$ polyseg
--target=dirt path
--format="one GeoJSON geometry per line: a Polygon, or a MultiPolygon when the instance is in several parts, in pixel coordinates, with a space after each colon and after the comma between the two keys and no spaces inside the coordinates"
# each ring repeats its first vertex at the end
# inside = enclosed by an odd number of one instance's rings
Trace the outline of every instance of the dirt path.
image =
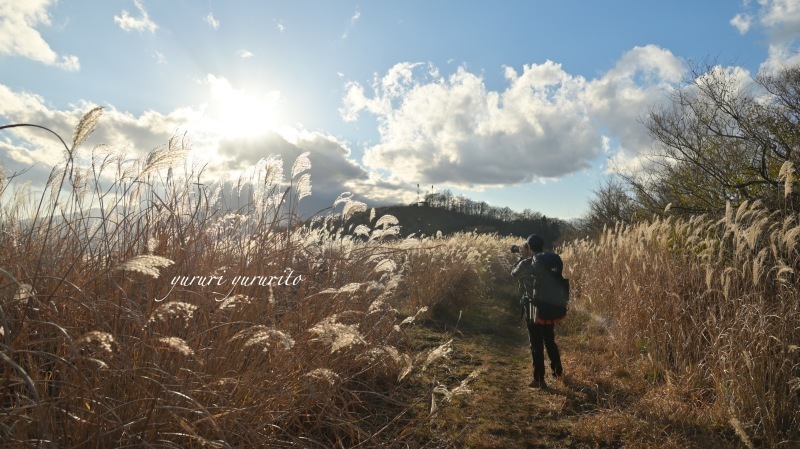
{"type": "Polygon", "coordinates": [[[562,379],[553,379],[548,373],[546,389],[534,389],[527,386],[533,375],[526,329],[510,307],[497,300],[480,305],[471,313],[463,313],[460,320],[456,317],[429,322],[412,329],[409,334],[418,349],[434,347],[452,339],[452,350],[447,361],[429,372],[415,387],[428,392],[428,398],[419,399],[416,414],[426,420],[426,434],[420,436],[421,447],[440,448],[574,448],[623,447],[738,447],[738,441],[732,436],[713,429],[704,429],[683,421],[680,416],[664,418],[668,411],[651,410],[652,390],[660,386],[644,380],[640,372],[626,369],[610,348],[609,336],[587,317],[575,313],[571,322],[557,326],[556,339],[561,351],[565,374],[562,379]],[[467,386],[471,391],[443,403],[441,395],[431,393],[438,384],[452,391],[476,369],[480,374],[467,386]],[[430,414],[431,395],[437,400],[438,410],[430,414]]]}
{"type": "MultiPolygon", "coordinates": [[[[514,327],[503,344],[489,344],[479,349],[468,344],[462,349],[470,348],[471,356],[479,358],[486,369],[472,387],[473,394],[465,398],[458,413],[470,423],[472,428],[465,431],[464,446],[490,448],[524,448],[569,447],[571,439],[570,410],[573,401],[580,400],[568,387],[570,378],[555,380],[549,376],[547,389],[534,389],[527,386],[532,376],[530,354],[524,329],[514,327]]],[[[568,354],[568,345],[561,341],[562,350],[565,354],[564,364],[569,367],[572,361],[568,354]]]]}
{"type": "Polygon", "coordinates": [[[516,319],[511,308],[505,310],[499,305],[487,304],[471,315],[463,315],[461,320],[448,325],[441,322],[430,322],[416,328],[411,332],[420,349],[436,346],[452,338],[452,351],[446,364],[427,376],[432,385],[443,385],[451,390],[476,369],[480,372],[476,380],[468,385],[471,393],[455,397],[430,417],[431,438],[438,441],[428,443],[432,447],[523,448],[596,447],[578,444],[572,436],[572,426],[579,416],[596,408],[592,396],[582,391],[585,386],[575,382],[569,370],[576,366],[575,349],[582,337],[578,335],[557,335],[566,372],[562,379],[547,378],[547,389],[528,388],[532,375],[530,354],[526,330],[522,321],[516,319]]]}

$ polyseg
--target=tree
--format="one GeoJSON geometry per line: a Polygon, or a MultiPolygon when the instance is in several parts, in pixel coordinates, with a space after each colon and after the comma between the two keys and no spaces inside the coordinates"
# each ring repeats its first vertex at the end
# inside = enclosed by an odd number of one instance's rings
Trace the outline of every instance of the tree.
{"type": "Polygon", "coordinates": [[[709,65],[702,70],[691,70],[691,83],[673,92],[668,105],[652,109],[643,123],[656,143],[654,152],[648,157],[643,170],[636,173],[622,173],[634,191],[637,203],[648,212],[660,212],[670,203],[673,211],[687,214],[722,213],[728,200],[735,205],[744,201],[760,200],[771,210],[796,205],[796,195],[784,200],[783,191],[784,184],[779,175],[783,164],[789,161],[798,167],[798,146],[800,142],[800,67],[791,67],[771,75],[762,75],[754,80],[744,76],[742,71],[709,65]]]}
{"type": "Polygon", "coordinates": [[[609,177],[593,192],[594,198],[589,201],[589,211],[582,224],[582,231],[591,235],[597,235],[606,227],[613,227],[618,222],[632,222],[636,209],[633,198],[629,195],[627,186],[623,180],[618,177],[609,177]]]}

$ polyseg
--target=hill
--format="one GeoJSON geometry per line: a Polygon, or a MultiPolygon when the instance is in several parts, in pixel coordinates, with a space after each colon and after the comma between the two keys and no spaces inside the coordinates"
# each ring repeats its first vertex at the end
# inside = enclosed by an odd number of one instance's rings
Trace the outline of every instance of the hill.
{"type": "MultiPolygon", "coordinates": [[[[475,232],[481,234],[497,234],[503,236],[525,237],[533,233],[539,234],[548,242],[557,242],[566,226],[566,222],[537,214],[520,215],[516,213],[511,219],[504,219],[482,215],[470,214],[427,205],[398,205],[377,207],[375,211],[376,218],[386,215],[392,215],[398,219],[400,227],[400,236],[405,237],[412,234],[419,236],[424,235],[434,235],[440,232],[444,235],[451,235],[458,232],[475,232]]],[[[353,225],[370,225],[370,212],[360,212],[353,215],[347,223],[353,225]]]]}

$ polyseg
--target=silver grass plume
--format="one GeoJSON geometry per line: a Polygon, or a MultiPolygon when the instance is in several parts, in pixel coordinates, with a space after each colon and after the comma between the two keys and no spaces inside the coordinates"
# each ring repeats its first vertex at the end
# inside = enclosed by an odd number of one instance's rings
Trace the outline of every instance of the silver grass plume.
{"type": "Polygon", "coordinates": [[[451,401],[456,396],[472,393],[472,390],[468,388],[468,384],[477,378],[480,374],[484,372],[486,368],[478,368],[471,373],[464,379],[460,383],[459,385],[451,390],[448,390],[446,386],[442,384],[437,385],[432,392],[432,404],[430,413],[433,414],[438,410],[439,405],[441,405],[451,401]],[[441,402],[438,405],[435,400],[435,394],[440,394],[444,396],[441,402]]]}
{"type": "Polygon", "coordinates": [[[779,178],[784,178],[784,195],[786,199],[791,195],[792,191],[792,184],[794,181],[795,170],[793,165],[791,161],[787,160],[783,164],[780,169],[779,174],[779,178]]]}
{"type": "Polygon", "coordinates": [[[63,177],[67,163],[63,162],[55,166],[52,169],[45,184],[45,189],[50,188],[50,197],[51,203],[55,203],[57,197],[60,190],[62,186],[59,180],[63,177]]]}
{"type": "Polygon", "coordinates": [[[178,337],[162,337],[157,340],[168,348],[175,351],[180,353],[185,356],[189,356],[194,355],[193,349],[188,345],[186,341],[178,337]]]}
{"type": "Polygon", "coordinates": [[[378,363],[378,362],[391,360],[392,363],[399,364],[403,362],[403,358],[399,351],[395,347],[384,345],[385,346],[374,347],[361,354],[357,358],[357,360],[365,360],[371,363],[378,363]]]}
{"type": "Polygon", "coordinates": [[[353,194],[352,192],[342,192],[337,198],[334,202],[333,206],[334,208],[338,206],[339,204],[351,202],[353,194]]]}
{"type": "Polygon", "coordinates": [[[791,391],[794,393],[800,392],[800,378],[796,377],[789,381],[788,385],[789,385],[791,391]]]}
{"type": "Polygon", "coordinates": [[[414,366],[414,359],[412,359],[410,355],[406,354],[402,354],[401,359],[402,364],[403,368],[398,377],[397,381],[400,382],[413,370],[414,366]]]}
{"type": "Polygon", "coordinates": [[[734,220],[737,223],[742,221],[746,215],[746,213],[748,209],[749,202],[746,200],[744,200],[737,209],[734,220]]]}
{"type": "Polygon", "coordinates": [[[428,311],[428,308],[429,307],[425,306],[421,308],[414,315],[406,318],[400,323],[401,327],[403,325],[409,324],[407,325],[413,324],[418,317],[420,315],[428,311]]]}
{"type": "Polygon", "coordinates": [[[244,305],[251,304],[253,299],[243,294],[237,294],[235,295],[226,297],[222,300],[218,300],[219,306],[217,310],[222,311],[232,309],[239,306],[244,305]]]}
{"type": "Polygon", "coordinates": [[[297,175],[311,168],[311,165],[309,157],[309,152],[305,152],[298,156],[293,165],[291,172],[291,178],[293,178],[297,175]]]}
{"type": "Polygon", "coordinates": [[[782,241],[788,251],[793,250],[797,241],[800,236],[800,226],[797,226],[785,232],[783,236],[782,241]]]}
{"type": "Polygon", "coordinates": [[[23,283],[18,285],[19,286],[16,292],[13,297],[13,300],[17,301],[23,301],[28,299],[34,296],[35,292],[31,284],[23,283]]]}
{"type": "Polygon", "coordinates": [[[89,344],[93,344],[108,354],[113,354],[113,346],[115,341],[112,335],[108,333],[100,331],[90,331],[79,338],[73,345],[77,348],[89,344]]]}
{"type": "MultiPolygon", "coordinates": [[[[10,208],[9,215],[14,215],[18,214],[20,210],[26,203],[26,198],[31,194],[30,189],[31,184],[31,180],[25,180],[20,184],[16,185],[12,194],[13,200],[9,203],[10,208]]],[[[54,198],[51,202],[55,202],[54,198]]]]}
{"type": "Polygon", "coordinates": [[[245,340],[244,347],[259,346],[266,348],[273,345],[279,346],[285,350],[289,350],[294,346],[295,342],[289,335],[281,331],[262,325],[257,325],[242,330],[233,336],[231,340],[245,340]]]}
{"type": "Polygon", "coordinates": [[[139,176],[144,176],[148,174],[164,168],[171,168],[177,164],[185,161],[189,153],[189,150],[169,150],[162,148],[157,148],[149,152],[145,161],[145,166],[139,176]]]}
{"type": "Polygon", "coordinates": [[[383,239],[389,237],[393,237],[399,235],[400,230],[400,226],[393,226],[383,229],[375,229],[370,237],[370,240],[376,240],[383,239]]]}
{"type": "Polygon", "coordinates": [[[396,225],[400,222],[395,216],[386,214],[380,217],[375,224],[375,228],[384,227],[384,228],[390,226],[396,225]]]}
{"type": "Polygon", "coordinates": [[[388,272],[390,273],[396,271],[396,264],[393,260],[389,259],[383,259],[374,267],[373,272],[388,272]]]}
{"type": "Polygon", "coordinates": [[[411,234],[403,240],[400,244],[400,249],[406,250],[415,249],[420,247],[420,241],[416,238],[414,238],[414,234],[411,234]]]}
{"type": "Polygon", "coordinates": [[[359,201],[351,200],[344,205],[342,216],[345,221],[351,217],[354,213],[366,211],[367,207],[365,203],[359,201]]]}
{"type": "Polygon", "coordinates": [[[264,167],[264,185],[270,187],[279,185],[284,182],[283,161],[279,156],[270,155],[266,160],[266,163],[264,167]]]}
{"type": "Polygon", "coordinates": [[[198,309],[196,305],[178,301],[171,302],[165,303],[154,310],[152,316],[148,319],[147,324],[162,322],[168,322],[172,320],[181,320],[185,326],[188,326],[193,315],[193,313],[198,309]]]}
{"type": "Polygon", "coordinates": [[[366,344],[366,342],[356,326],[343,324],[336,322],[336,317],[329,317],[308,330],[317,335],[321,341],[331,346],[331,354],[341,349],[345,349],[351,346],[356,345],[366,344]]]}
{"type": "Polygon", "coordinates": [[[311,195],[311,188],[310,175],[306,173],[301,176],[296,185],[297,197],[298,200],[306,197],[311,195]]]}
{"type": "Polygon", "coordinates": [[[361,235],[364,236],[369,236],[370,232],[370,229],[366,226],[362,224],[360,224],[353,229],[353,234],[357,236],[361,235]]]}
{"type": "Polygon", "coordinates": [[[356,283],[349,283],[339,288],[330,288],[323,290],[318,293],[322,294],[338,294],[342,293],[351,294],[358,290],[362,285],[362,283],[356,283]]]}
{"type": "Polygon", "coordinates": [[[422,367],[422,371],[425,371],[429,365],[442,358],[447,358],[452,350],[452,339],[440,346],[430,351],[426,359],[423,363],[422,367]]]}
{"type": "Polygon", "coordinates": [[[115,271],[119,270],[134,271],[150,276],[154,278],[158,278],[160,274],[158,268],[166,267],[174,264],[174,262],[169,259],[160,256],[150,255],[140,255],[126,261],[114,267],[115,271]]]}
{"type": "Polygon", "coordinates": [[[103,107],[95,107],[82,117],[74,131],[73,136],[72,147],[75,148],[84,142],[93,132],[101,115],[102,115],[103,107]]]}
{"type": "Polygon", "coordinates": [[[732,416],[729,420],[729,422],[732,427],[737,435],[745,446],[749,449],[754,449],[755,447],[754,445],[743,428],[739,420],[732,416]]]}
{"type": "Polygon", "coordinates": [[[327,382],[330,386],[334,386],[340,378],[339,375],[330,369],[326,368],[318,368],[305,374],[306,377],[317,380],[327,382]]]}

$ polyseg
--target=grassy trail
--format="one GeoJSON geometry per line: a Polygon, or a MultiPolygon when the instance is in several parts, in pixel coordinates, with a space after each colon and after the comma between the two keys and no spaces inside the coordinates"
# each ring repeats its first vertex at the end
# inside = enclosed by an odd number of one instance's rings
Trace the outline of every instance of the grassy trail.
{"type": "MultiPolygon", "coordinates": [[[[486,303],[477,306],[477,310],[463,314],[460,321],[448,319],[452,324],[428,322],[412,330],[413,338],[421,348],[431,347],[453,338],[453,349],[447,367],[429,375],[429,381],[450,386],[457,383],[476,369],[484,369],[471,386],[472,393],[457,397],[450,403],[443,406],[430,419],[431,447],[517,448],[575,447],[572,426],[580,414],[594,409],[592,397],[581,391],[582,386],[574,384],[572,374],[568,371],[563,379],[556,380],[548,376],[548,389],[533,389],[526,386],[532,377],[530,352],[524,323],[513,313],[517,310],[511,305],[486,303]]],[[[557,337],[566,371],[574,368],[577,360],[575,350],[583,335],[563,335],[558,328],[557,337]]]]}
{"type": "Polygon", "coordinates": [[[474,306],[471,312],[463,311],[460,321],[457,316],[421,324],[409,331],[410,340],[421,349],[437,346],[452,338],[453,349],[447,363],[426,374],[428,383],[414,386],[428,391],[427,401],[420,399],[417,414],[428,419],[426,434],[420,436],[421,446],[441,448],[587,448],[610,447],[741,447],[731,432],[697,427],[657,410],[648,410],[649,393],[663,384],[663,380],[646,378],[638,368],[625,369],[610,348],[610,336],[588,318],[575,313],[562,325],[557,326],[556,339],[561,351],[565,374],[562,379],[554,379],[548,373],[546,389],[528,388],[532,372],[527,332],[514,307],[498,299],[474,306]],[[454,398],[430,415],[431,391],[435,385],[444,385],[451,389],[475,370],[481,370],[480,375],[469,386],[471,392],[454,398]]]}

